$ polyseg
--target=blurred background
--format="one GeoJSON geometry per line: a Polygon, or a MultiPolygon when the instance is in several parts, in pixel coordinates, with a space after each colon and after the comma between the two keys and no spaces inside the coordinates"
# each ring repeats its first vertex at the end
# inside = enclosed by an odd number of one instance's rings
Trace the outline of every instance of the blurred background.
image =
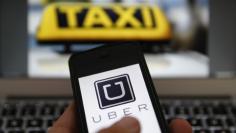
{"type": "MultiPolygon", "coordinates": [[[[177,78],[181,77],[196,78],[205,78],[209,76],[209,61],[207,49],[208,45],[209,10],[209,0],[128,0],[93,0],[89,1],[83,0],[28,0],[28,38],[29,36],[28,51],[28,74],[30,77],[51,78],[58,77],[60,78],[69,77],[67,62],[69,55],[64,53],[65,47],[63,43],[44,44],[42,43],[38,43],[36,39],[37,28],[38,28],[42,19],[43,12],[47,5],[57,2],[85,2],[97,4],[106,4],[119,3],[125,5],[139,4],[156,5],[160,7],[167,19],[171,27],[172,37],[168,43],[162,44],[162,42],[151,43],[143,43],[145,55],[151,74],[155,78],[177,78]]],[[[76,52],[84,51],[101,45],[107,45],[104,43],[73,43],[71,46],[71,51],[76,52]]]]}

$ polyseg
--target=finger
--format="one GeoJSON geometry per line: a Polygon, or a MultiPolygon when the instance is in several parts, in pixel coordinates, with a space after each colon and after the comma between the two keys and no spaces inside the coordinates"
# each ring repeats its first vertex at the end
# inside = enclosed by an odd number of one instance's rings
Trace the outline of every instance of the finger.
{"type": "Polygon", "coordinates": [[[52,133],[72,133],[77,131],[76,128],[77,130],[75,115],[75,104],[73,103],[71,103],[67,108],[65,111],[53,125],[53,127],[51,127],[49,131],[52,133]]]}
{"type": "Polygon", "coordinates": [[[140,129],[140,125],[138,121],[138,120],[132,117],[125,117],[119,121],[111,126],[111,127],[104,129],[103,128],[100,132],[99,130],[99,133],[140,133],[141,127],[140,129]]]}
{"type": "Polygon", "coordinates": [[[171,121],[170,126],[171,133],[192,133],[192,128],[190,124],[185,120],[181,119],[175,119],[171,121]]]}

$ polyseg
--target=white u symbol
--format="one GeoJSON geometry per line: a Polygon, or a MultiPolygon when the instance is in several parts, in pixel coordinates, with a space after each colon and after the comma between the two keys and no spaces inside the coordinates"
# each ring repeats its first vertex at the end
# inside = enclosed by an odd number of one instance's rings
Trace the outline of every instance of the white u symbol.
{"type": "Polygon", "coordinates": [[[120,82],[115,82],[115,85],[119,85],[121,89],[121,95],[113,97],[110,97],[108,94],[107,88],[112,86],[111,85],[111,84],[104,85],[103,88],[105,94],[105,98],[108,100],[116,100],[121,98],[125,96],[125,91],[124,87],[123,82],[119,81],[120,82]]]}

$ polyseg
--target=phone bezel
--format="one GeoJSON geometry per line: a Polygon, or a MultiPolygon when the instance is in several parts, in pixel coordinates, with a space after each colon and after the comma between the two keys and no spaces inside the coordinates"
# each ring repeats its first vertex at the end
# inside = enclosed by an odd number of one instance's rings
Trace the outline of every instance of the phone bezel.
{"type": "Polygon", "coordinates": [[[74,54],[70,57],[69,62],[70,73],[73,92],[74,97],[76,105],[77,115],[77,123],[81,126],[79,130],[82,132],[88,132],[87,124],[85,116],[85,112],[84,110],[82,97],[79,85],[78,78],[82,77],[115,69],[135,64],[139,64],[141,69],[144,80],[153,106],[157,120],[160,126],[162,133],[167,133],[168,131],[166,121],[164,118],[155,88],[152,82],[152,79],[149,73],[146,62],[144,58],[143,54],[139,45],[117,45],[113,46],[104,46],[87,51],[79,53],[74,54]]]}

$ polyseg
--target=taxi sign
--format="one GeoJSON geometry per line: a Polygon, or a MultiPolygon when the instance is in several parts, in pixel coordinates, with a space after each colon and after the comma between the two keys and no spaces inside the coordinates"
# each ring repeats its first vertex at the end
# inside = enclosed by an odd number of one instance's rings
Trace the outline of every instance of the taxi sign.
{"type": "Polygon", "coordinates": [[[138,5],[126,6],[117,4],[103,5],[99,5],[80,3],[54,3],[46,7],[43,13],[42,19],[39,26],[37,30],[36,37],[39,42],[77,42],[118,41],[166,41],[170,40],[171,36],[170,26],[166,18],[160,8],[156,6],[138,5]]]}

